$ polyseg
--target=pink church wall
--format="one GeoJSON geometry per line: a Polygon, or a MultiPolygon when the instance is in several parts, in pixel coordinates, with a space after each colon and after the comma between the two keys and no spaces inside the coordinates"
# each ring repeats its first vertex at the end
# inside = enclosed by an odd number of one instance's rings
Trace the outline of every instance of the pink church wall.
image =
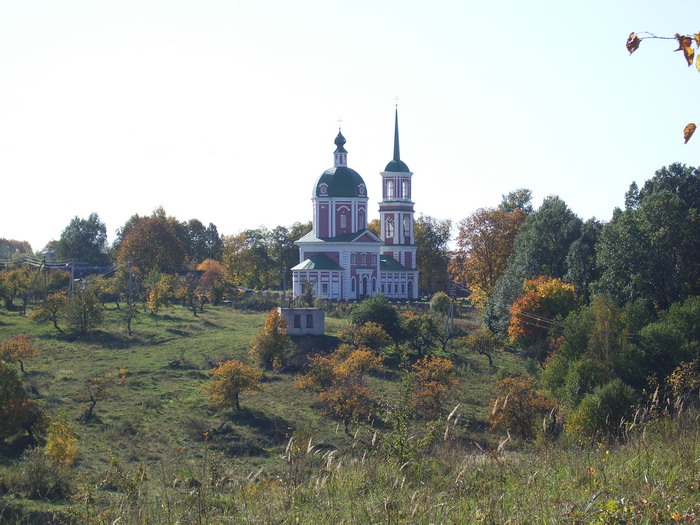
{"type": "Polygon", "coordinates": [[[330,231],[329,225],[328,204],[321,204],[319,207],[319,224],[318,233],[319,237],[330,237],[329,231],[330,231]]]}

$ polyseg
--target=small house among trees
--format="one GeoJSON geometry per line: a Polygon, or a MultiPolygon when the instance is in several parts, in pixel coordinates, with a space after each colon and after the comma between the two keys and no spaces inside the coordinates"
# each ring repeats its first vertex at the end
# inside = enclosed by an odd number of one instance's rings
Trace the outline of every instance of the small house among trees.
{"type": "Polygon", "coordinates": [[[325,332],[325,311],[321,308],[285,308],[279,307],[278,311],[284,318],[287,324],[287,335],[323,335],[325,332]]]}

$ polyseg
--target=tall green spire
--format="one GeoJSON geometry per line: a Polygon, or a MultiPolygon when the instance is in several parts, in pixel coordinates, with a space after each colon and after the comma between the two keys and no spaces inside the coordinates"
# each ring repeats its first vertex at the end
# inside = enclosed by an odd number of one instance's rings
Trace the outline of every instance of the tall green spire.
{"type": "Polygon", "coordinates": [[[398,124],[398,107],[396,107],[395,116],[395,125],[394,148],[393,159],[386,165],[385,171],[390,172],[409,172],[409,168],[404,162],[400,160],[399,131],[398,124]]]}
{"type": "Polygon", "coordinates": [[[396,106],[395,115],[395,131],[394,144],[394,148],[393,161],[400,161],[399,133],[398,120],[398,109],[396,106]]]}

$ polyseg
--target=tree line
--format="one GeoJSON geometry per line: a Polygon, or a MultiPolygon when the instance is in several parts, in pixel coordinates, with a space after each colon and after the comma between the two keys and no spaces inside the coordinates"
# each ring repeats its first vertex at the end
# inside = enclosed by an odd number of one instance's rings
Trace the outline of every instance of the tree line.
{"type": "Polygon", "coordinates": [[[502,344],[532,360],[534,378],[509,378],[501,383],[501,396],[495,400],[491,421],[496,427],[521,429],[522,437],[531,437],[556,406],[561,410],[558,427],[573,436],[607,435],[619,437],[636,416],[662,411],[674,413],[696,395],[700,386],[700,334],[696,331],[700,318],[700,170],[676,163],[660,169],[640,187],[633,182],[625,196],[625,207],[615,209],[611,221],[582,220],[557,196],[548,196],[537,210],[532,209],[527,189],[506,196],[499,207],[476,211],[458,224],[457,249],[449,264],[452,277],[470,290],[469,300],[479,310],[484,325],[501,339],[502,344]]]}

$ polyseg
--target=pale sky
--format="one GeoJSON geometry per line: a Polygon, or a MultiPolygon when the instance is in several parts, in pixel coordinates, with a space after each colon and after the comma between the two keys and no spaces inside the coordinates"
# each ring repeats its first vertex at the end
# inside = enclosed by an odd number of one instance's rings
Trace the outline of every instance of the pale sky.
{"type": "Polygon", "coordinates": [[[700,2],[635,0],[426,1],[238,0],[0,0],[0,237],[29,241],[36,251],[56,238],[75,215],[85,218],[94,210],[107,225],[110,243],[116,230],[135,212],[146,216],[161,204],[169,215],[215,224],[222,235],[262,226],[286,225],[311,219],[311,190],[318,176],[331,165],[339,117],[349,154],[348,165],[360,173],[367,184],[374,219],[380,194],[380,173],[392,156],[394,103],[398,96],[402,158],[412,171],[416,212],[457,222],[479,208],[497,206],[503,194],[520,187],[531,188],[536,206],[549,194],[559,195],[579,217],[608,220],[632,181],[644,182],[660,167],[675,162],[700,166],[700,135],[684,146],[681,131],[688,122],[700,122],[700,73],[687,67],[674,41],[646,40],[631,58],[623,46],[630,31],[649,31],[662,36],[698,31],[700,2]]]}

